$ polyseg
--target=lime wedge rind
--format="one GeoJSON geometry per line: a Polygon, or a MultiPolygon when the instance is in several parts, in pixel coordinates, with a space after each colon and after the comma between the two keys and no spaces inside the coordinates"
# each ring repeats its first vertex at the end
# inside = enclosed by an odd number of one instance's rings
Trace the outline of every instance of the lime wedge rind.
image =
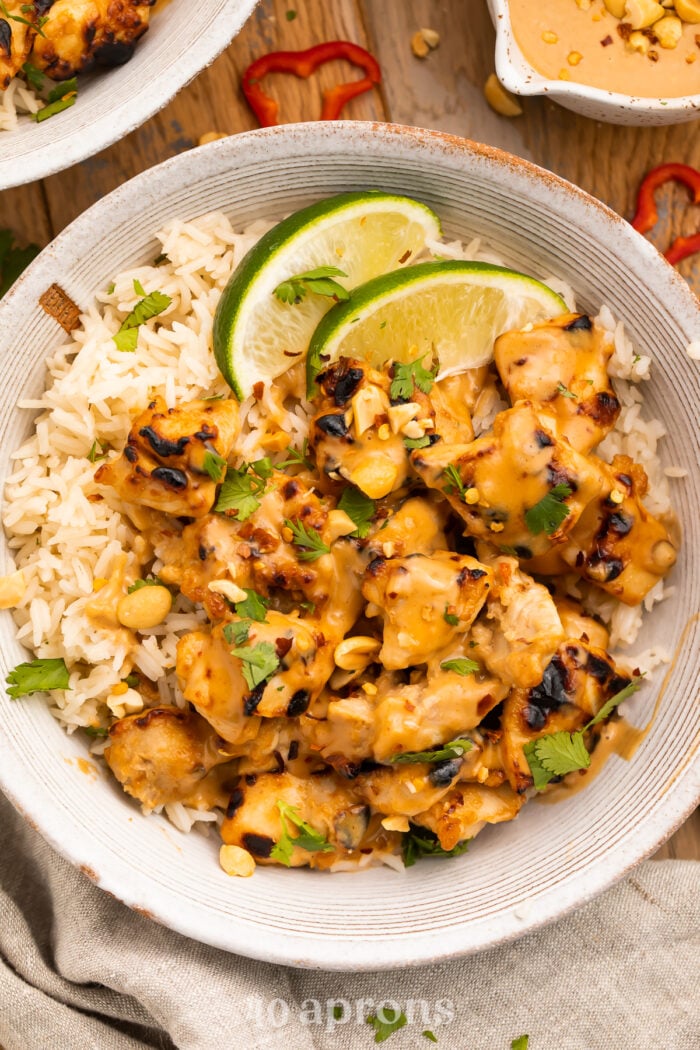
{"type": "Polygon", "coordinates": [[[428,239],[441,237],[440,220],[428,207],[413,199],[377,191],[345,193],[313,204],[282,220],[259,240],[243,258],[223,292],[214,318],[213,345],[218,367],[240,400],[248,396],[257,380],[270,381],[288,369],[306,351],[310,337],[318,322],[332,305],[332,300],[312,294],[296,305],[282,304],[275,298],[274,290],[283,280],[322,265],[334,265],[349,274],[338,281],[349,289],[388,269],[401,265],[406,244],[408,252],[405,263],[416,256],[428,239]],[[375,246],[365,243],[378,224],[386,228],[384,241],[375,246]]]}
{"type": "Polygon", "coordinates": [[[483,263],[454,260],[421,263],[379,276],[354,289],[349,300],[335,306],[322,318],[312,336],[307,357],[307,385],[309,397],[315,392],[315,377],[322,369],[342,355],[365,358],[377,368],[388,359],[411,360],[425,353],[434,352],[440,360],[440,376],[485,364],[491,359],[494,339],[504,331],[566,312],[566,304],[557,293],[532,277],[504,267],[483,263]]]}

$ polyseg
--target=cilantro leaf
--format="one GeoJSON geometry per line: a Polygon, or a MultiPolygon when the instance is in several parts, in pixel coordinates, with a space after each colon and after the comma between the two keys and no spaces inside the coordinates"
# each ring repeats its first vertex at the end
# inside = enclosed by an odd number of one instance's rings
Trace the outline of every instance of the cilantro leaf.
{"type": "Polygon", "coordinates": [[[421,1033],[424,1038],[434,1043],[438,1042],[437,1038],[433,1032],[429,1030],[425,1030],[421,1033]]]}
{"type": "Polygon", "coordinates": [[[127,593],[130,594],[143,588],[149,586],[165,586],[158,576],[150,576],[145,579],[138,579],[127,588],[127,593]]]}
{"type": "Polygon", "coordinates": [[[0,298],[4,295],[23,271],[36,256],[40,250],[37,245],[31,244],[22,249],[13,246],[14,242],[14,236],[10,230],[2,229],[0,233],[0,298]]]}
{"type": "Polygon", "coordinates": [[[578,399],[578,396],[570,391],[569,389],[560,382],[557,385],[556,390],[561,396],[572,399],[578,399]]]}
{"type": "Polygon", "coordinates": [[[406,1015],[402,1012],[391,1008],[381,1008],[376,1015],[370,1015],[365,1022],[374,1028],[375,1033],[374,1043],[381,1043],[387,1039],[394,1033],[406,1025],[407,1021],[406,1015]]]}
{"type": "Polygon", "coordinates": [[[206,451],[202,463],[202,470],[209,475],[212,480],[217,483],[221,481],[226,473],[227,463],[224,458],[214,451],[206,451]]]}
{"type": "Polygon", "coordinates": [[[473,745],[471,740],[467,738],[461,738],[450,742],[439,748],[422,752],[411,752],[401,753],[393,756],[388,760],[393,764],[413,763],[422,762],[439,762],[463,756],[472,749],[473,745]]]}
{"type": "Polygon", "coordinates": [[[559,731],[555,733],[544,735],[525,745],[524,750],[533,778],[535,789],[540,790],[549,783],[552,779],[590,766],[590,755],[585,745],[582,732],[559,731]]]}
{"type": "Polygon", "coordinates": [[[411,824],[409,832],[404,833],[402,845],[404,866],[409,867],[415,865],[416,861],[426,856],[439,857],[455,857],[467,852],[470,839],[457,844],[452,850],[447,851],[442,848],[436,836],[426,829],[411,824]]]}
{"type": "Polygon", "coordinates": [[[238,646],[242,645],[248,638],[252,622],[251,620],[246,619],[238,622],[227,623],[222,630],[225,638],[228,643],[238,646]]]}
{"type": "Polygon", "coordinates": [[[263,457],[263,458],[253,461],[249,465],[250,470],[261,479],[266,480],[272,476],[274,470],[270,457],[263,457]]]}
{"type": "MultiPolygon", "coordinates": [[[[152,318],[162,313],[171,303],[171,297],[159,291],[154,291],[143,298],[137,303],[123,322],[113,340],[120,351],[129,352],[135,351],[138,340],[138,328],[152,318]]],[[[135,281],[134,286],[140,295],[143,290],[141,285],[135,281]]]]}
{"type": "Polygon", "coordinates": [[[573,491],[569,484],[556,484],[542,499],[525,513],[525,521],[528,529],[534,536],[544,532],[550,535],[556,531],[570,513],[570,508],[563,502],[573,491]]]}
{"type": "Polygon", "coordinates": [[[269,642],[262,642],[253,646],[240,646],[232,649],[231,653],[242,661],[242,673],[248,687],[252,690],[272,676],[279,666],[279,661],[273,644],[269,642]]]}
{"type": "Polygon", "coordinates": [[[282,829],[282,835],[271,851],[270,857],[289,867],[291,863],[291,858],[294,848],[298,846],[309,852],[331,852],[335,848],[321,834],[316,831],[307,823],[301,819],[295,807],[289,805],[278,799],[276,803],[280,813],[282,829]],[[290,835],[287,820],[300,832],[297,836],[290,835]]]}
{"type": "Polygon", "coordinates": [[[137,688],[140,683],[140,679],[138,674],[134,673],[129,673],[124,680],[130,688],[137,688]]]}
{"type": "Polygon", "coordinates": [[[240,469],[229,468],[220,490],[217,502],[214,508],[215,512],[229,514],[236,517],[239,522],[247,520],[257,509],[260,505],[260,497],[265,491],[265,482],[263,478],[250,474],[247,463],[240,469]]]}
{"type": "Polygon", "coordinates": [[[584,731],[601,722],[607,719],[615,708],[640,688],[643,675],[640,675],[633,678],[627,685],[608,700],[601,708],[591,721],[584,727],[584,731]]]}
{"type": "Polygon", "coordinates": [[[371,523],[376,512],[376,503],[357,488],[348,485],[344,490],[338,504],[338,509],[344,511],[358,527],[350,535],[363,538],[368,535],[371,523]]]}
{"type": "Polygon", "coordinates": [[[525,1034],[515,1039],[511,1043],[511,1050],[528,1050],[529,1042],[529,1036],[525,1034]]]}
{"type": "Polygon", "coordinates": [[[64,660],[59,657],[49,659],[36,659],[30,662],[20,663],[7,675],[8,694],[13,700],[39,691],[69,688],[69,673],[64,660]]]}
{"type": "Polygon", "coordinates": [[[322,266],[315,269],[298,274],[280,283],[274,290],[274,295],[282,302],[293,305],[301,302],[306,296],[308,292],[333,298],[337,301],[347,301],[350,297],[350,293],[333,278],[340,276],[347,277],[346,273],[334,266],[322,266]]]}
{"type": "Polygon", "coordinates": [[[43,88],[45,78],[43,73],[35,66],[30,62],[26,61],[21,68],[25,75],[27,81],[34,90],[38,92],[41,92],[43,88]]]}
{"type": "Polygon", "coordinates": [[[443,614],[443,620],[451,626],[459,626],[459,618],[454,614],[449,612],[450,607],[446,602],[445,607],[443,614]]]}
{"type": "Polygon", "coordinates": [[[314,561],[326,554],[330,553],[330,548],[325,544],[316,530],[306,526],[302,523],[293,521],[289,519],[284,519],[284,525],[291,530],[293,535],[292,544],[299,549],[297,556],[300,561],[314,561]]]}
{"type": "Polygon", "coordinates": [[[269,604],[269,599],[265,598],[258,594],[254,589],[244,588],[247,597],[242,601],[235,603],[235,610],[237,615],[243,619],[247,619],[258,622],[264,622],[266,617],[266,609],[269,604]]]}
{"type": "Polygon", "coordinates": [[[422,357],[410,363],[395,362],[393,366],[393,377],[390,388],[390,396],[393,401],[402,400],[412,400],[414,387],[426,394],[430,393],[437,371],[437,365],[433,370],[424,369],[422,362],[427,354],[422,357]]]}
{"type": "Polygon", "coordinates": [[[288,459],[277,464],[277,469],[281,469],[291,466],[301,466],[309,470],[313,469],[313,465],[307,456],[308,446],[308,438],[304,438],[301,452],[291,446],[287,447],[286,451],[289,457],[288,459]]]}
{"type": "Polygon", "coordinates": [[[440,667],[445,670],[453,671],[462,676],[467,676],[480,670],[480,666],[477,662],[467,658],[456,658],[450,660],[442,661],[440,667]]]}
{"type": "Polygon", "coordinates": [[[464,501],[466,490],[458,470],[454,464],[450,464],[443,470],[443,474],[447,481],[444,491],[448,494],[457,493],[462,501],[464,501]]]}
{"type": "Polygon", "coordinates": [[[404,438],[404,445],[408,450],[419,449],[430,445],[430,438],[426,433],[422,437],[416,438],[404,438]]]}

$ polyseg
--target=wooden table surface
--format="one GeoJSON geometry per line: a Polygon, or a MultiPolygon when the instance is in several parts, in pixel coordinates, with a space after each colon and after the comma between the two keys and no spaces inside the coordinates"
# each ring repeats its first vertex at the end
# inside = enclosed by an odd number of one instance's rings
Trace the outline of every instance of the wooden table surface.
{"type": "MultiPolygon", "coordinates": [[[[385,120],[439,129],[497,146],[527,158],[575,182],[629,219],[640,179],[649,168],[665,161],[679,161],[700,168],[700,123],[653,129],[621,128],[589,121],[540,98],[523,100],[523,116],[508,119],[495,114],[484,101],[483,84],[493,69],[494,34],[484,0],[263,0],[228,50],[158,115],[121,142],[81,164],[41,182],[0,193],[0,226],[13,229],[22,243],[31,240],[44,245],[90,204],[135,174],[175,154],[196,146],[201,135],[214,131],[231,134],[258,126],[240,91],[240,75],[252,60],[271,50],[302,49],[326,40],[347,39],[368,48],[378,59],[383,73],[382,87],[353,101],[346,110],[348,118],[385,120]],[[440,34],[440,46],[422,61],[411,53],[410,38],[419,27],[430,27],[440,34]]],[[[271,75],[266,84],[281,100],[283,121],[314,119],[319,113],[320,88],[356,75],[343,63],[330,63],[308,82],[271,75]]],[[[689,205],[684,188],[667,188],[660,193],[661,219],[653,240],[662,250],[674,236],[700,229],[700,207],[689,205]]],[[[700,810],[695,813],[656,855],[700,858],[700,810]]],[[[700,293],[700,256],[680,266],[696,293],[700,293]]]]}

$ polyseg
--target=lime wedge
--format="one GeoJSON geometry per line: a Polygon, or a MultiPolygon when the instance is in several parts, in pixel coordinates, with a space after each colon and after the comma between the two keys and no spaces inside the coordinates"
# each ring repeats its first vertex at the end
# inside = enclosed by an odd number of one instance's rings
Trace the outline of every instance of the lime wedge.
{"type": "Polygon", "coordinates": [[[430,238],[441,237],[440,221],[430,209],[414,200],[377,191],[347,193],[323,200],[286,218],[260,239],[239,264],[223,293],[214,318],[213,344],[218,367],[240,400],[247,398],[258,381],[268,382],[287,370],[306,353],[311,335],[324,314],[332,307],[335,299],[309,291],[300,302],[282,302],[274,293],[282,282],[322,267],[335,267],[348,276],[334,278],[347,290],[412,261],[430,238]]]}
{"type": "Polygon", "coordinates": [[[559,295],[532,277],[502,267],[473,262],[442,261],[423,263],[382,275],[353,290],[350,299],[333,307],[320,322],[312,336],[307,357],[307,383],[310,397],[314,393],[315,377],[321,369],[342,356],[365,359],[379,368],[389,359],[409,362],[430,353],[438,360],[440,377],[485,364],[492,359],[494,341],[501,333],[566,312],[568,308],[559,295]]]}

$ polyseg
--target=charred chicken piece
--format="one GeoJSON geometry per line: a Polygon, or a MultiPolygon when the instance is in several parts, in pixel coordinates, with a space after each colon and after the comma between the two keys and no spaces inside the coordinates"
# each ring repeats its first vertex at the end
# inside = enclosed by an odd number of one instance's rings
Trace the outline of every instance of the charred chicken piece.
{"type": "Polygon", "coordinates": [[[600,492],[603,484],[600,474],[587,459],[558,437],[552,420],[532,402],[522,401],[512,408],[497,415],[492,432],[466,445],[449,445],[441,441],[432,447],[416,450],[411,455],[413,466],[429,488],[442,492],[465,523],[468,534],[514,551],[520,558],[544,554],[555,544],[560,543],[573,528],[586,507],[600,492]],[[552,528],[546,509],[552,499],[563,508],[552,528]]]}
{"type": "Polygon", "coordinates": [[[435,833],[442,848],[449,852],[461,842],[474,838],[486,825],[509,821],[515,818],[524,802],[523,798],[517,795],[507,783],[496,787],[490,787],[476,783],[460,783],[426,811],[415,815],[412,819],[415,824],[427,828],[435,833]]]}
{"type": "Polygon", "coordinates": [[[408,667],[425,662],[435,653],[445,648],[458,634],[466,632],[486,600],[492,578],[491,570],[472,557],[447,551],[437,551],[429,556],[415,555],[404,558],[378,558],[371,562],[366,572],[362,592],[370,604],[368,615],[382,614],[384,620],[382,649],[378,657],[386,669],[393,670],[408,667]]]}
{"type": "Polygon", "coordinates": [[[35,20],[30,12],[26,12],[27,4],[22,0],[6,0],[3,6],[5,11],[0,11],[0,90],[5,90],[13,79],[21,70],[23,65],[29,58],[36,31],[32,24],[35,20]]]}
{"type": "Polygon", "coordinates": [[[556,417],[558,434],[569,441],[573,448],[584,454],[591,451],[613,427],[620,411],[620,405],[609,380],[607,367],[614,345],[609,333],[596,327],[585,314],[566,314],[525,330],[508,332],[496,340],[494,351],[495,363],[511,401],[528,400],[546,404],[556,417]]]}
{"type": "Polygon", "coordinates": [[[31,60],[34,65],[52,79],[63,80],[88,71],[97,65],[108,66],[122,65],[131,58],[138,40],[148,29],[151,11],[156,0],[41,0],[33,6],[48,16],[35,40],[31,60]]]}
{"type": "Polygon", "coordinates": [[[221,749],[223,742],[207,722],[196,713],[164,705],[120,719],[111,726],[109,733],[110,742],[104,754],[107,763],[126,792],[150,809],[168,803],[188,800],[202,788],[202,783],[213,768],[229,761],[229,757],[221,749]]]}
{"type": "Polygon", "coordinates": [[[123,500],[156,509],[175,516],[201,517],[209,512],[215,500],[217,485],[207,467],[207,457],[228,458],[239,430],[238,405],[232,400],[215,402],[196,400],[169,410],[162,397],[156,397],[144,412],[135,419],[125,448],[119,458],[101,466],[95,474],[96,482],[113,486],[123,500]]]}
{"type": "Polygon", "coordinates": [[[366,362],[349,359],[341,359],[317,377],[321,392],[316,401],[317,410],[310,427],[310,446],[314,451],[319,474],[332,482],[348,481],[372,499],[381,499],[402,486],[410,475],[410,465],[404,437],[421,437],[432,429],[434,413],[426,396],[416,389],[412,402],[393,404],[390,399],[390,376],[371,368],[366,362]]]}
{"type": "Polygon", "coordinates": [[[582,641],[568,640],[561,645],[545,670],[542,681],[532,689],[513,689],[505,702],[501,722],[504,733],[502,752],[506,771],[513,790],[521,793],[531,786],[533,781],[523,747],[543,735],[563,730],[573,732],[583,728],[608,700],[631,682],[631,675],[618,671],[612,658],[605,651],[582,641]]]}

